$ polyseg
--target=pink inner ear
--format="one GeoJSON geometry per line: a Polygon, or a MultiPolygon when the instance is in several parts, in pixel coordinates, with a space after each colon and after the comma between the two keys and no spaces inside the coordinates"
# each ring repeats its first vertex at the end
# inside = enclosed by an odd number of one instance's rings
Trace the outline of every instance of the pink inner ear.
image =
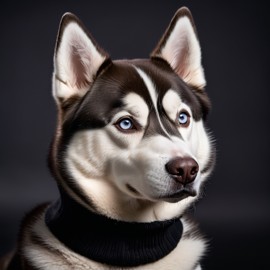
{"type": "Polygon", "coordinates": [[[190,51],[188,41],[183,39],[181,42],[182,42],[181,47],[181,49],[179,48],[175,50],[175,53],[173,63],[173,68],[178,75],[182,78],[184,79],[186,77],[190,74],[189,65],[189,55],[190,51]]]}
{"type": "Polygon", "coordinates": [[[188,83],[191,78],[193,73],[197,71],[193,69],[201,66],[200,59],[200,51],[199,44],[195,36],[193,28],[188,18],[185,17],[179,20],[166,43],[162,51],[164,56],[178,75],[188,83]]]}
{"type": "Polygon", "coordinates": [[[206,84],[204,76],[203,68],[201,64],[201,54],[200,45],[198,39],[196,35],[193,21],[189,12],[186,9],[178,11],[172,21],[152,55],[153,56],[161,57],[168,62],[176,73],[187,83],[195,86],[199,88],[203,88],[206,84]]]}
{"type": "Polygon", "coordinates": [[[72,46],[71,65],[73,69],[74,83],[75,86],[79,89],[84,88],[85,86],[90,84],[90,82],[87,78],[87,75],[86,68],[82,60],[79,50],[76,46],[72,46]]]}
{"type": "Polygon", "coordinates": [[[55,54],[54,73],[55,80],[54,81],[53,95],[59,103],[67,100],[72,97],[77,96],[81,97],[89,90],[98,70],[106,59],[109,59],[107,53],[102,50],[87,31],[81,22],[74,15],[66,14],[61,21],[60,26],[55,54]]]}

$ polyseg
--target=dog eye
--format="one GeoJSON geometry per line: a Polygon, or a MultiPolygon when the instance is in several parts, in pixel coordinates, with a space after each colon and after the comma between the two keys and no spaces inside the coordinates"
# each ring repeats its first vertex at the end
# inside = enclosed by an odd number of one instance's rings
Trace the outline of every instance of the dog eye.
{"type": "Polygon", "coordinates": [[[123,118],[121,119],[116,123],[116,127],[121,131],[128,131],[135,130],[136,128],[133,122],[130,118],[123,118]]]}
{"type": "Polygon", "coordinates": [[[133,126],[132,121],[129,119],[123,119],[121,122],[120,120],[119,127],[124,130],[128,130],[132,128],[133,126]]]}
{"type": "Polygon", "coordinates": [[[179,115],[178,119],[178,123],[182,126],[187,127],[189,125],[190,121],[190,116],[186,111],[182,111],[179,115]]]}

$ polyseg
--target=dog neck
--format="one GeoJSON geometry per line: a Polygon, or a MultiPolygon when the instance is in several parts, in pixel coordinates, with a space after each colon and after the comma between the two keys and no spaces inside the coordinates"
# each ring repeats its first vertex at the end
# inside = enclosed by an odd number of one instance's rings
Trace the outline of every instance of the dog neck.
{"type": "Polygon", "coordinates": [[[50,206],[47,211],[45,218],[46,223],[51,232],[66,246],[74,252],[92,260],[114,266],[125,267],[129,267],[141,265],[157,261],[167,255],[176,247],[180,240],[182,235],[183,229],[182,223],[179,218],[169,220],[144,223],[138,222],[130,222],[115,220],[105,216],[94,213],[83,207],[64,192],[60,192],[61,194],[59,200],[50,206]]]}

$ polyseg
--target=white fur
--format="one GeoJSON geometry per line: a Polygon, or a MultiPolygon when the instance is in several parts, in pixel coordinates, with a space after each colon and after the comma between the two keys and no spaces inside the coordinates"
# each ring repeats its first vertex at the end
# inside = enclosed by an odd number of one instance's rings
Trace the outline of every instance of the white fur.
{"type": "MultiPolygon", "coordinates": [[[[165,164],[170,160],[176,157],[191,157],[197,161],[201,170],[207,163],[210,155],[210,143],[203,125],[203,121],[193,121],[191,110],[172,89],[167,92],[162,101],[162,105],[169,118],[174,122],[181,109],[187,110],[191,116],[190,125],[186,128],[179,127],[179,132],[183,137],[170,136],[161,121],[157,102],[158,98],[154,83],[146,73],[139,68],[134,67],[144,82],[152,100],[157,119],[166,136],[158,135],[145,138],[144,134],[149,118],[149,108],[143,98],[134,93],[130,93],[123,99],[124,103],[123,110],[114,115],[110,123],[101,129],[85,130],[77,132],[70,141],[65,154],[65,164],[69,174],[99,212],[115,219],[126,221],[147,222],[170,219],[182,215],[187,207],[195,201],[197,197],[188,197],[176,203],[168,203],[159,198],[170,192],[172,180],[165,168],[165,164]],[[132,117],[140,124],[141,128],[135,132],[125,133],[116,128],[117,121],[123,117],[132,117]]],[[[91,39],[71,15],[70,19],[61,33],[60,42],[55,55],[53,83],[53,94],[58,104],[74,96],[82,97],[90,88],[97,71],[107,57],[102,55],[91,39]]],[[[120,270],[124,268],[109,266],[93,261],[73,252],[54,237],[45,224],[45,218],[44,213],[38,217],[26,228],[22,235],[22,252],[35,268],[43,270],[120,270]],[[37,236],[45,245],[38,245],[33,236],[37,236]]],[[[200,47],[192,26],[188,17],[180,17],[159,55],[166,60],[184,81],[198,87],[204,87],[205,81],[201,61],[200,47]]],[[[190,233],[193,229],[187,220],[181,218],[183,225],[183,236],[175,249],[163,258],[153,263],[137,267],[125,268],[127,270],[178,270],[194,270],[200,270],[200,266],[196,266],[205,249],[205,242],[194,234],[190,233]]],[[[199,171],[194,183],[194,188],[198,193],[201,182],[207,177],[199,171]]],[[[78,196],[62,181],[61,185],[78,201],[78,196]]],[[[61,133],[60,125],[57,132],[61,133]]],[[[79,202],[86,206],[86,202],[79,202]]]]}
{"type": "Polygon", "coordinates": [[[171,89],[169,89],[164,96],[162,101],[162,105],[168,117],[174,122],[176,121],[178,117],[177,118],[182,102],[180,96],[174,91],[171,89]]]}
{"type": "Polygon", "coordinates": [[[59,47],[56,52],[54,61],[53,94],[57,102],[60,100],[65,100],[75,95],[83,96],[93,81],[93,78],[101,64],[104,62],[105,58],[96,48],[91,40],[81,27],[74,21],[72,21],[64,28],[59,47]],[[78,68],[76,64],[78,61],[82,70],[75,70],[78,68]]]}
{"type": "Polygon", "coordinates": [[[200,88],[204,87],[206,84],[204,73],[201,63],[201,51],[199,43],[190,20],[187,16],[180,17],[161,51],[159,56],[165,59],[184,81],[189,84],[196,86],[200,88]]]}
{"type": "MultiPolygon", "coordinates": [[[[73,269],[84,270],[121,270],[123,268],[107,266],[97,262],[88,259],[71,251],[67,248],[57,239],[53,236],[44,223],[44,215],[42,215],[37,220],[34,225],[30,228],[28,233],[24,235],[25,246],[23,248],[23,253],[28,259],[37,269],[46,270],[69,270],[73,269]],[[32,243],[30,235],[33,233],[37,234],[46,245],[46,247],[37,246],[33,241],[32,243]]],[[[195,264],[202,255],[205,248],[205,244],[201,239],[193,238],[183,238],[179,243],[175,249],[161,260],[159,260],[154,263],[136,267],[124,268],[130,270],[134,270],[138,269],[143,270],[158,270],[162,269],[171,270],[192,270],[195,264]]],[[[183,235],[189,232],[189,225],[183,218],[183,235]]]]}
{"type": "MultiPolygon", "coordinates": [[[[125,108],[116,114],[105,128],[99,129],[82,131],[75,134],[68,147],[66,161],[69,172],[77,183],[86,194],[96,205],[100,212],[108,215],[114,218],[132,221],[148,221],[168,219],[180,214],[197,198],[189,197],[177,203],[160,202],[159,198],[169,193],[173,181],[166,171],[165,165],[171,158],[189,156],[195,159],[201,168],[205,165],[208,160],[210,153],[209,143],[203,125],[201,121],[196,122],[191,119],[191,125],[186,128],[179,128],[179,132],[183,136],[184,140],[177,137],[166,137],[158,135],[143,139],[144,129],[148,118],[149,110],[144,100],[135,93],[130,93],[124,98],[125,108]],[[142,126],[142,130],[127,134],[120,131],[114,126],[119,118],[132,115],[142,126]],[[139,194],[134,194],[126,186],[128,185],[137,190],[139,194]]],[[[183,108],[189,112],[192,118],[191,109],[178,97],[172,89],[165,95],[162,104],[172,121],[183,108]],[[169,105],[174,100],[173,106],[169,105]]],[[[139,71],[147,85],[152,93],[153,103],[157,105],[157,97],[153,93],[153,85],[143,72],[139,71]]],[[[194,188],[198,193],[203,176],[199,171],[194,183],[194,188]]],[[[158,111],[156,107],[157,116],[158,111]]]]}
{"type": "Polygon", "coordinates": [[[121,112],[114,116],[112,122],[115,122],[122,117],[130,117],[134,119],[139,123],[142,128],[145,128],[146,125],[148,120],[149,109],[146,103],[142,97],[135,93],[130,93],[122,99],[125,105],[125,110],[121,112]]]}
{"type": "Polygon", "coordinates": [[[86,131],[82,131],[76,134],[72,140],[68,149],[66,161],[71,174],[75,180],[96,205],[100,212],[108,215],[114,218],[132,221],[149,221],[169,219],[183,212],[186,208],[196,198],[190,197],[185,199],[178,203],[173,204],[169,203],[156,201],[153,196],[162,195],[169,186],[170,179],[165,171],[164,165],[173,155],[182,153],[184,155],[183,145],[180,141],[174,143],[161,136],[156,137],[139,143],[142,134],[138,134],[129,138],[126,142],[130,142],[130,148],[126,149],[120,148],[114,141],[116,138],[122,142],[121,138],[122,134],[113,126],[108,126],[104,130],[86,131]],[[144,197],[134,198],[126,188],[125,183],[128,183],[139,191],[144,197]]]}
{"type": "Polygon", "coordinates": [[[151,98],[152,102],[153,105],[156,113],[157,118],[162,129],[167,136],[170,137],[170,136],[164,127],[160,119],[159,114],[157,107],[157,93],[154,84],[151,79],[145,72],[140,69],[136,67],[136,71],[138,72],[140,76],[143,80],[145,84],[151,98]]]}
{"type": "MultiPolygon", "coordinates": [[[[191,111],[188,105],[183,102],[178,94],[174,90],[170,89],[163,98],[162,103],[164,109],[167,115],[171,120],[171,121],[175,121],[182,110],[186,110],[191,116],[190,123],[188,127],[179,127],[179,132],[182,136],[184,140],[187,144],[192,154],[191,155],[195,158],[198,163],[200,168],[204,168],[209,160],[211,152],[210,142],[209,137],[205,130],[202,120],[197,121],[193,120],[191,111]]],[[[201,174],[202,181],[205,180],[208,175],[206,174],[201,174]]]]}

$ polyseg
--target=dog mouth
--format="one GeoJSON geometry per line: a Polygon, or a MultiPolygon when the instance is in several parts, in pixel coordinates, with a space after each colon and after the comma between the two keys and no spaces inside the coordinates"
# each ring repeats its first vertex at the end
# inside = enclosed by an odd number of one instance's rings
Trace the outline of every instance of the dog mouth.
{"type": "Polygon", "coordinates": [[[159,198],[167,202],[174,203],[178,202],[188,197],[194,197],[198,194],[197,193],[193,188],[184,187],[181,189],[176,191],[176,192],[168,194],[159,198]]]}
{"type": "MultiPolygon", "coordinates": [[[[168,202],[173,203],[174,203],[178,202],[188,197],[195,197],[197,194],[196,190],[194,188],[187,186],[179,189],[174,192],[172,192],[163,196],[161,196],[156,199],[161,200],[168,202]]],[[[126,186],[129,191],[135,195],[141,197],[142,195],[134,188],[128,184],[126,186]]]]}

